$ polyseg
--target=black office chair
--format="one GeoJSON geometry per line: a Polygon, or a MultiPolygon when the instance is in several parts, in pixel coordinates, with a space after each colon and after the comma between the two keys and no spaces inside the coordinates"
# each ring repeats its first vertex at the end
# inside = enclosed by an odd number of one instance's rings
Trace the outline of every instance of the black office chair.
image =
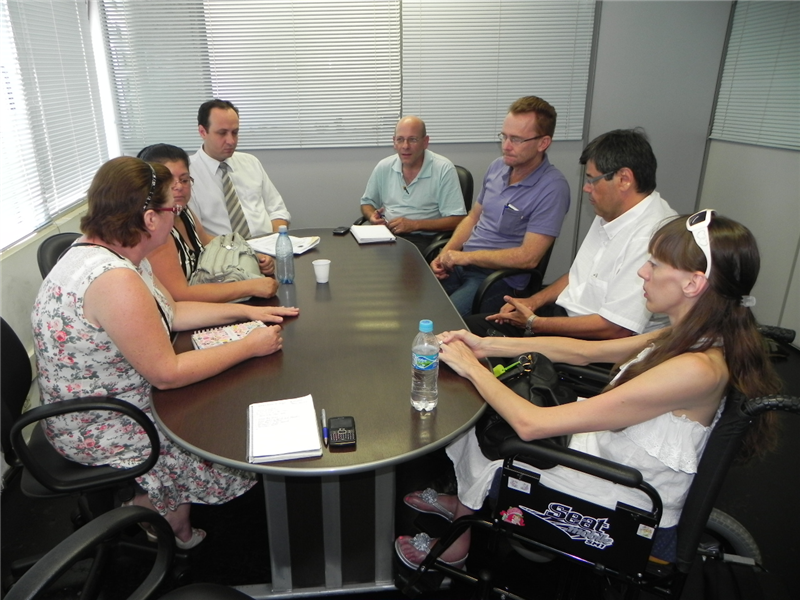
{"type": "MultiPolygon", "coordinates": [[[[2,373],[2,448],[5,459],[11,467],[21,472],[20,488],[26,496],[40,498],[74,495],[78,496],[78,511],[74,518],[76,525],[82,526],[116,505],[115,494],[119,494],[121,500],[128,500],[134,494],[135,478],[147,473],[155,464],[159,456],[160,443],[155,425],[141,410],[128,402],[108,397],[88,397],[63,401],[34,408],[26,412],[22,411],[31,383],[30,359],[21,341],[5,320],[0,318],[2,337],[0,341],[0,369],[2,373]],[[45,418],[89,410],[105,410],[122,413],[135,421],[148,436],[151,447],[150,456],[137,466],[124,469],[107,466],[87,466],[65,458],[50,444],[38,422],[45,418]],[[34,423],[30,439],[26,441],[25,427],[34,423]]],[[[16,561],[12,568],[12,574],[16,575],[26,570],[35,559],[16,561]]],[[[96,591],[96,582],[90,577],[82,597],[91,599],[96,591]]]]}
{"type": "Polygon", "coordinates": [[[52,235],[42,241],[37,251],[37,261],[42,278],[44,279],[63,254],[75,240],[82,235],[78,233],[66,232],[52,235]]]}
{"type": "MultiPolygon", "coordinates": [[[[468,214],[471,208],[474,190],[474,182],[473,177],[470,171],[464,167],[458,165],[454,165],[457,173],[466,211],[468,214]]],[[[440,239],[448,239],[452,234],[452,232],[441,232],[432,237],[432,243],[440,239]]],[[[367,217],[361,216],[352,224],[357,225],[361,225],[368,221],[367,217]]]]}
{"type": "MultiPolygon", "coordinates": [[[[156,595],[167,581],[175,553],[174,535],[167,521],[156,512],[137,506],[125,506],[103,514],[71,535],[44,556],[22,577],[10,588],[5,600],[33,600],[43,595],[56,580],[78,561],[93,553],[97,556],[101,551],[113,553],[113,542],[120,538],[124,531],[137,524],[148,523],[154,528],[157,536],[156,556],[149,573],[139,586],[128,596],[128,600],[146,600],[150,598],[166,600],[245,600],[251,597],[234,589],[214,584],[194,584],[178,588],[163,595],[156,595]]],[[[102,569],[111,562],[106,561],[100,566],[93,565],[92,569],[102,569]]]]}
{"type": "Polygon", "coordinates": [[[541,560],[550,557],[565,559],[576,566],[567,575],[573,582],[582,574],[615,579],[632,598],[640,589],[666,598],[679,598],[689,573],[699,555],[705,560],[742,560],[725,554],[727,546],[746,549],[755,546],[742,526],[713,505],[730,466],[739,450],[742,439],[755,416],[770,410],[782,410],[800,414],[800,398],[777,395],[747,400],[736,392],[729,397],[720,419],[710,436],[685,503],[677,529],[677,560],[669,565],[649,561],[653,540],[645,534],[658,524],[661,511],[660,497],[636,469],[545,442],[523,442],[519,439],[509,440],[502,453],[509,457],[504,464],[499,496],[489,520],[477,514],[460,518],[451,525],[416,572],[404,582],[404,593],[414,594],[422,577],[431,570],[439,571],[454,579],[478,586],[482,598],[523,599],[524,591],[512,593],[494,581],[486,569],[477,575],[451,567],[437,559],[468,527],[489,531],[493,540],[506,540],[541,560]],[[530,459],[543,460],[575,469],[630,487],[639,488],[653,499],[653,510],[645,511],[619,503],[614,511],[538,485],[538,477],[524,467],[530,459]],[[565,517],[562,528],[550,524],[559,520],[559,515],[552,514],[552,503],[603,522],[608,525],[593,532],[594,540],[569,528],[582,521],[565,517]],[[721,544],[700,546],[700,541],[708,525],[721,544]],[[525,527],[511,523],[509,507],[515,507],[525,527]]]}

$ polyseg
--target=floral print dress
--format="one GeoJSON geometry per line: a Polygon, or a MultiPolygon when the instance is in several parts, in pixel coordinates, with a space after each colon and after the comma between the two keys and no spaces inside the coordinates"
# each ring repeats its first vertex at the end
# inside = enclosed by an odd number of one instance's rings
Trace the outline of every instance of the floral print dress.
{"type": "MultiPolygon", "coordinates": [[[[168,325],[172,320],[171,306],[154,284],[150,264],[145,258],[138,267],[126,259],[101,246],[73,246],[57,264],[42,284],[34,305],[32,322],[42,404],[86,396],[110,396],[133,403],[151,418],[150,405],[152,386],[125,358],[105,331],[86,320],[83,314],[83,298],[88,287],[96,278],[112,269],[123,268],[135,270],[149,287],[165,321],[164,335],[169,335],[168,325]]],[[[198,457],[171,442],[159,431],[161,447],[159,459],[153,469],[137,480],[161,515],[185,503],[221,504],[241,495],[255,484],[254,475],[214,464],[198,457]]],[[[88,411],[47,419],[42,425],[49,440],[61,454],[79,463],[125,467],[141,463],[149,455],[150,445],[144,431],[128,417],[107,411],[88,411]]]]}

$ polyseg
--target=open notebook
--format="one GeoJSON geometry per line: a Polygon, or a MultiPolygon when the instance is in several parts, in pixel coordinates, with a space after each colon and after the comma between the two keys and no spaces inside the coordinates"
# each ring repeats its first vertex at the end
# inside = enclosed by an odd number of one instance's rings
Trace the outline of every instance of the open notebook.
{"type": "MultiPolygon", "coordinates": [[[[276,247],[277,239],[279,234],[274,233],[269,235],[248,240],[248,242],[254,250],[274,257],[276,253],[276,247]]],[[[298,255],[302,254],[318,245],[320,241],[320,236],[305,237],[301,238],[290,235],[294,254],[298,255]]]]}

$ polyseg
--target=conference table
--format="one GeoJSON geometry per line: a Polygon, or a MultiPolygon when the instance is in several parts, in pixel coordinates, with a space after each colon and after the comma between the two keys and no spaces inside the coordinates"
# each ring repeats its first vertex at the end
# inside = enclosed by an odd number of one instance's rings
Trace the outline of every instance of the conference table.
{"type": "MultiPolygon", "coordinates": [[[[263,303],[299,307],[299,316],[283,322],[283,351],[269,356],[251,359],[207,380],[175,390],[154,390],[152,408],[157,423],[172,441],[215,463],[261,473],[265,488],[271,581],[239,587],[254,598],[288,597],[294,595],[329,595],[344,591],[379,591],[393,588],[393,555],[396,465],[442,447],[473,425],[486,405],[472,384],[441,364],[439,374],[439,404],[433,412],[419,413],[410,406],[411,344],[421,319],[433,319],[435,332],[464,328],[464,323],[415,246],[399,237],[396,242],[359,245],[351,235],[333,236],[330,229],[292,230],[295,237],[321,236],[319,245],[295,258],[295,283],[281,286],[277,297],[263,303]],[[343,452],[324,451],[320,458],[253,464],[246,459],[247,408],[251,403],[312,395],[316,411],[324,408],[329,416],[354,416],[357,433],[356,449],[343,452]],[[320,258],[331,259],[329,284],[316,284],[311,261],[320,258]]],[[[191,332],[183,332],[175,341],[176,352],[191,351],[191,332]]]]}

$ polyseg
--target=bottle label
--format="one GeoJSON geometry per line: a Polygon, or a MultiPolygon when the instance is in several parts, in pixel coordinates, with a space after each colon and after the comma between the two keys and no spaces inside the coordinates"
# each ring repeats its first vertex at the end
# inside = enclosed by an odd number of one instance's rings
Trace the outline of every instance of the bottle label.
{"type": "Polygon", "coordinates": [[[438,354],[430,355],[419,355],[412,352],[412,367],[419,370],[434,370],[438,365],[438,354]]]}

